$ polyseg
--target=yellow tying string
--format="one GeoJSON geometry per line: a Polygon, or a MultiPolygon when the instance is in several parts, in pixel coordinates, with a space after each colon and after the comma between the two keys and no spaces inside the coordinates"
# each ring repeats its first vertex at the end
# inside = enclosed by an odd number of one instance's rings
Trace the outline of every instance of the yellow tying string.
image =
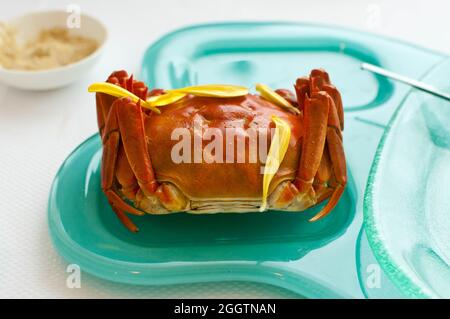
{"type": "Polygon", "coordinates": [[[98,92],[108,94],[117,97],[129,97],[134,103],[138,103],[140,100],[140,106],[150,109],[156,113],[160,114],[160,110],[153,106],[149,103],[141,99],[137,96],[131,92],[117,85],[105,82],[96,83],[92,84],[88,87],[88,92],[98,92]]]}
{"type": "Polygon", "coordinates": [[[207,85],[202,85],[186,87],[177,89],[170,90],[167,92],[172,92],[190,94],[197,96],[212,97],[223,97],[221,98],[243,96],[248,94],[248,88],[241,86],[227,85],[213,84],[205,84],[207,85]]]}
{"type": "Polygon", "coordinates": [[[255,87],[258,92],[260,93],[263,98],[281,107],[291,111],[299,115],[300,111],[280,95],[264,84],[258,83],[255,87]]]}
{"type": "Polygon", "coordinates": [[[267,206],[267,200],[270,183],[278,170],[280,165],[283,160],[288,148],[291,134],[291,130],[288,123],[273,115],[271,119],[276,125],[274,134],[269,150],[267,157],[266,162],[264,169],[263,182],[263,187],[262,204],[260,208],[260,212],[266,210],[267,206]]]}

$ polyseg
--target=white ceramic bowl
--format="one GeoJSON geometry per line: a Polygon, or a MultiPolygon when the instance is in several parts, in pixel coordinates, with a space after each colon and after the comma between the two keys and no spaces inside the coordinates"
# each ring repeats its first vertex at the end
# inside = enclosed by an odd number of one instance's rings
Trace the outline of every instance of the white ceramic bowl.
{"type": "MultiPolygon", "coordinates": [[[[78,35],[96,40],[98,44],[98,48],[88,56],[74,63],[64,66],[46,70],[32,71],[6,69],[0,66],[0,81],[10,86],[22,89],[35,90],[45,90],[57,88],[65,86],[79,79],[92,69],[93,65],[97,62],[107,39],[107,29],[99,20],[81,13],[80,28],[76,28],[70,29],[71,34],[78,35]]],[[[67,20],[70,14],[64,11],[45,11],[27,14],[7,22],[16,30],[17,41],[23,41],[38,35],[41,30],[56,27],[67,28],[67,20]]]]}

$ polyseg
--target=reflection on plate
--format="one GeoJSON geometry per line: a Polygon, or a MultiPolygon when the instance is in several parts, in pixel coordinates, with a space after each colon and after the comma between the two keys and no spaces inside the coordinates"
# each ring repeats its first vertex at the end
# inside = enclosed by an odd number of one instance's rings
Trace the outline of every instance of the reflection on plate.
{"type": "MultiPolygon", "coordinates": [[[[395,284],[409,297],[450,297],[450,126],[450,102],[421,92],[413,91],[397,111],[382,139],[369,178],[365,199],[365,227],[372,248],[377,259],[395,284]]],[[[436,66],[423,80],[445,91],[450,91],[450,59],[436,66]]]]}

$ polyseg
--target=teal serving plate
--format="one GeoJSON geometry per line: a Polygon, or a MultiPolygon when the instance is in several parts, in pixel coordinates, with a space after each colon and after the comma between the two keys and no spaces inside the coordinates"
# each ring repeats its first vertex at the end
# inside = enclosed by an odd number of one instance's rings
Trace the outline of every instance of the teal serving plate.
{"type": "Polygon", "coordinates": [[[241,280],[273,284],[293,291],[305,297],[320,298],[371,297],[366,292],[364,282],[366,269],[361,266],[361,249],[370,249],[361,245],[361,231],[363,224],[363,194],[378,143],[391,116],[408,94],[411,89],[360,69],[360,62],[369,62],[415,78],[420,78],[447,57],[408,44],[372,35],[334,27],[289,23],[225,23],[193,26],[170,33],[150,46],[144,56],[139,77],[152,87],[173,88],[204,83],[228,83],[252,86],[257,82],[263,82],[274,88],[291,88],[297,77],[307,74],[313,68],[322,67],[326,69],[341,92],[345,106],[345,123],[344,141],[349,175],[349,182],[342,199],[332,213],[318,222],[309,224],[308,220],[319,208],[293,214],[278,212],[239,214],[145,216],[132,218],[141,230],[136,234],[130,233],[119,223],[100,189],[100,171],[101,145],[98,135],[94,135],[77,148],[67,159],[59,170],[51,190],[48,208],[50,234],[57,250],[70,262],[78,264],[84,271],[105,279],[131,284],[152,285],[195,282],[241,280]]]}

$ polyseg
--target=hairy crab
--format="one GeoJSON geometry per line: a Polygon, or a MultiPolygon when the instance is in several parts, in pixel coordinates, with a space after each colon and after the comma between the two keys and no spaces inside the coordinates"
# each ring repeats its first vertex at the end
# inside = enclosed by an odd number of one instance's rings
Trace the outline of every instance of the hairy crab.
{"type": "Polygon", "coordinates": [[[245,88],[210,85],[171,90],[154,89],[150,92],[144,83],[135,80],[124,71],[117,71],[111,74],[106,83],[94,84],[88,90],[96,93],[96,100],[99,129],[103,144],[103,154],[101,166],[102,188],[115,213],[128,229],[137,232],[137,228],[125,214],[164,214],[176,212],[203,213],[230,212],[248,212],[271,209],[291,211],[302,211],[325,200],[330,200],[311,221],[317,220],[328,214],[336,205],[344,190],[347,178],[342,136],[344,125],[343,109],[340,93],[331,83],[327,72],[321,69],[314,69],[309,76],[296,79],[295,94],[285,88],[274,91],[263,85],[256,86],[260,94],[249,94],[245,88]],[[249,128],[266,134],[269,151],[265,159],[249,154],[262,143],[251,144],[249,128]],[[190,140],[187,147],[180,153],[180,138],[184,133],[174,133],[181,128],[194,136],[194,141],[190,140]],[[213,129],[214,134],[202,138],[196,146],[195,137],[207,129],[213,129]],[[228,128],[236,129],[231,141],[223,139],[228,128]],[[219,148],[231,150],[233,154],[225,156],[219,152],[219,148]],[[285,142],[273,143],[275,135],[279,138],[284,136],[285,142]],[[237,148],[239,138],[247,155],[237,148]],[[215,140],[215,148],[207,145],[215,140]],[[174,159],[174,153],[182,158],[174,159]],[[273,171],[266,170],[269,165],[273,171]]]}

